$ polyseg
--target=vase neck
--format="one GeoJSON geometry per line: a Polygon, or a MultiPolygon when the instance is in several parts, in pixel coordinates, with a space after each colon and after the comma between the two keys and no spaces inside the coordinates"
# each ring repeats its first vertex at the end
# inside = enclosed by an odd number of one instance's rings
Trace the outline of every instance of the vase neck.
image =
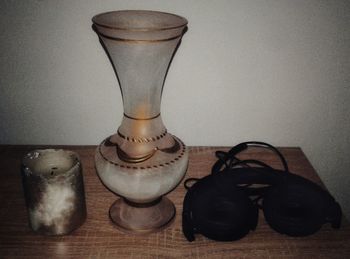
{"type": "Polygon", "coordinates": [[[149,11],[118,11],[103,13],[93,18],[93,28],[97,32],[104,47],[112,63],[119,82],[123,98],[124,114],[129,117],[135,119],[148,119],[156,117],[160,114],[160,107],[163,84],[171,61],[174,53],[186,29],[187,20],[180,16],[168,13],[149,11]]]}
{"type": "Polygon", "coordinates": [[[175,50],[179,42],[180,37],[172,39],[155,41],[121,41],[104,38],[102,38],[104,44],[112,62],[118,79],[122,94],[123,101],[124,113],[127,117],[134,119],[150,119],[160,115],[160,109],[163,86],[167,72],[175,50]]]}

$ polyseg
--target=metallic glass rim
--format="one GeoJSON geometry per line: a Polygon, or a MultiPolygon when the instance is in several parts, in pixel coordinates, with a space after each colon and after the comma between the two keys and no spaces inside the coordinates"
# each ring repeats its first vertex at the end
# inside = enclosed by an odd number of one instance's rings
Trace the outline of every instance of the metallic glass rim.
{"type": "Polygon", "coordinates": [[[111,11],[102,13],[95,15],[92,19],[92,21],[95,25],[110,29],[117,30],[133,31],[138,32],[149,32],[156,31],[171,30],[176,29],[187,26],[188,22],[187,19],[179,15],[174,14],[165,12],[158,11],[144,10],[117,10],[115,11],[111,11]],[[134,12],[132,11],[139,12],[143,12],[154,13],[170,15],[179,18],[184,21],[181,25],[172,26],[159,28],[155,28],[151,29],[147,28],[134,29],[123,27],[112,26],[100,23],[96,21],[98,17],[104,15],[112,13],[123,12],[134,12]]]}
{"type": "Polygon", "coordinates": [[[111,40],[118,41],[128,42],[139,43],[147,43],[162,42],[174,40],[178,38],[182,37],[182,34],[180,34],[176,36],[168,38],[162,39],[151,40],[137,39],[129,39],[114,37],[109,36],[104,34],[100,32],[97,32],[100,37],[103,37],[111,40]]]}

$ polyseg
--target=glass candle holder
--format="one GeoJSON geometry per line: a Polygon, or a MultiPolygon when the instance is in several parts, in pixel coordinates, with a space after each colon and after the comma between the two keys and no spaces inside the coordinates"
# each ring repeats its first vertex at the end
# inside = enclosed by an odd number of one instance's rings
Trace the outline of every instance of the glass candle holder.
{"type": "Polygon", "coordinates": [[[82,170],[81,164],[78,155],[72,151],[62,150],[47,149],[43,150],[34,150],[29,153],[23,158],[21,168],[24,192],[29,218],[29,224],[33,231],[46,235],[62,235],[67,234],[82,225],[86,218],[86,209],[82,170]]]}

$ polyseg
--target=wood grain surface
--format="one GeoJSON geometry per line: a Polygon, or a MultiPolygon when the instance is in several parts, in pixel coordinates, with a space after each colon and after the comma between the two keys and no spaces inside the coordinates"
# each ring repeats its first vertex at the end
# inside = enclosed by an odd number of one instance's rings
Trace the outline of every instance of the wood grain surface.
{"type": "MultiPolygon", "coordinates": [[[[84,225],[69,235],[52,237],[42,236],[33,233],[28,226],[27,214],[23,194],[20,172],[20,161],[25,154],[38,146],[0,146],[0,258],[145,258],[283,258],[350,258],[350,227],[346,221],[340,230],[334,230],[329,225],[324,225],[320,231],[312,236],[300,238],[294,238],[276,233],[264,222],[263,213],[260,211],[258,228],[239,241],[231,242],[217,242],[209,240],[197,234],[195,242],[188,243],[182,234],[181,225],[182,202],[186,192],[182,183],[172,192],[168,196],[175,204],[177,211],[176,219],[171,226],[162,232],[141,236],[129,235],[119,232],[111,223],[108,217],[108,209],[117,197],[103,186],[96,174],[94,166],[94,146],[64,146],[60,148],[75,150],[82,159],[88,216],[84,225]]],[[[191,177],[202,177],[209,174],[211,167],[216,160],[214,154],[215,150],[225,150],[225,148],[203,147],[190,147],[190,161],[188,171],[185,179],[191,177]]],[[[320,184],[319,178],[303,153],[300,148],[281,148],[282,153],[286,156],[291,171],[320,184]]],[[[281,167],[278,159],[269,151],[258,149],[251,149],[241,154],[242,158],[254,157],[262,160],[275,167],[281,167]]]]}

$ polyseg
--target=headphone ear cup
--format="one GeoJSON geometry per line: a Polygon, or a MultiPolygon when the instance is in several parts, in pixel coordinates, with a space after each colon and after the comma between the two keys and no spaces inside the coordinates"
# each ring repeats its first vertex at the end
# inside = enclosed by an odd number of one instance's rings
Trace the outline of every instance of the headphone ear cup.
{"type": "Polygon", "coordinates": [[[254,230],[256,228],[258,215],[258,209],[248,197],[243,190],[236,189],[235,187],[231,187],[230,195],[221,196],[221,195],[212,196],[211,200],[207,200],[205,207],[196,202],[193,207],[193,212],[194,220],[196,223],[196,230],[208,238],[220,241],[233,241],[241,238],[248,234],[250,230],[254,230]]]}
{"type": "Polygon", "coordinates": [[[199,233],[211,239],[221,241],[231,241],[239,239],[246,235],[251,230],[256,229],[258,214],[258,207],[253,203],[244,189],[235,185],[238,183],[235,180],[237,175],[230,173],[219,173],[221,174],[210,175],[201,179],[192,186],[186,195],[184,202],[183,219],[183,231],[186,237],[190,241],[194,241],[194,233],[199,233]]]}
{"type": "Polygon", "coordinates": [[[192,194],[192,190],[190,189],[186,194],[183,204],[182,221],[182,229],[185,236],[188,241],[191,242],[195,240],[195,238],[194,234],[195,230],[193,225],[191,209],[192,194]]]}
{"type": "Polygon", "coordinates": [[[287,177],[285,182],[271,188],[265,196],[263,203],[263,209],[266,221],[277,232],[291,236],[305,236],[310,235],[318,231],[325,222],[327,211],[330,206],[331,201],[330,196],[317,185],[304,179],[295,181],[292,177],[287,177]]]}

